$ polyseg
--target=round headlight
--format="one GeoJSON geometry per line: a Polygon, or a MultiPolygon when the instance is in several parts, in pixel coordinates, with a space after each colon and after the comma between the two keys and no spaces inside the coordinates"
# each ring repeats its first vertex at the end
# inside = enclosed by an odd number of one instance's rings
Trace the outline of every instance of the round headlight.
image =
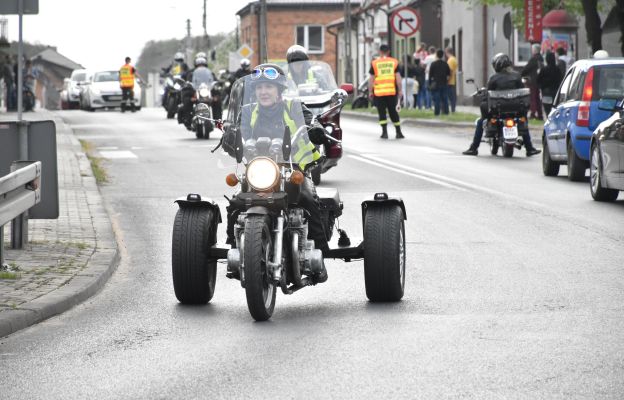
{"type": "Polygon", "coordinates": [[[199,95],[202,97],[209,97],[210,93],[209,89],[204,87],[199,89],[199,95]]]}
{"type": "Polygon", "coordinates": [[[247,181],[252,188],[259,191],[265,191],[270,189],[277,185],[280,175],[278,165],[268,157],[257,157],[248,164],[246,171],[246,177],[247,181]]]}

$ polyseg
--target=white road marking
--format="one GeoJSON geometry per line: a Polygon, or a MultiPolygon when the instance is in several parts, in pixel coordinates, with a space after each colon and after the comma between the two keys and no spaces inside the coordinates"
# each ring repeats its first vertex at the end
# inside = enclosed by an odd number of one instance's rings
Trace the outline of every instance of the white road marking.
{"type": "Polygon", "coordinates": [[[121,150],[117,151],[99,151],[100,155],[105,158],[114,159],[136,159],[138,158],[135,154],[130,151],[126,150],[121,150]]]}
{"type": "Polygon", "coordinates": [[[101,147],[98,147],[97,149],[98,151],[103,150],[103,151],[112,150],[118,150],[118,147],[114,146],[105,146],[101,147]]]}
{"type": "Polygon", "coordinates": [[[408,146],[408,147],[416,150],[425,152],[431,154],[452,154],[454,153],[450,151],[437,148],[425,146],[408,146]]]}
{"type": "Polygon", "coordinates": [[[133,146],[132,145],[131,150],[141,150],[145,149],[145,147],[137,146],[133,146]]]}

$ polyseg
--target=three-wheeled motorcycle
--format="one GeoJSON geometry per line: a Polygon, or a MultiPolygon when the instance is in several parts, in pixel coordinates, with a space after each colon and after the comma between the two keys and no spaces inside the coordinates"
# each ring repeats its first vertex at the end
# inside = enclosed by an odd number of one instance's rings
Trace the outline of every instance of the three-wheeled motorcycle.
{"type": "Polygon", "coordinates": [[[373,302],[392,302],[401,300],[404,293],[406,260],[405,224],[406,212],[403,200],[377,192],[372,199],[362,202],[363,241],[353,246],[345,232],[336,227],[344,208],[336,189],[323,189],[318,198],[322,228],[329,242],[329,249],[320,250],[308,236],[311,220],[309,212],[301,203],[303,185],[309,183],[309,171],[320,161],[314,154],[315,144],[330,139],[326,132],[313,128],[314,118],[310,122],[299,100],[286,100],[287,92],[283,92],[284,112],[274,113],[279,131],[259,131],[250,120],[260,119],[258,109],[263,98],[256,96],[253,74],[237,80],[232,87],[227,121],[216,121],[216,126],[223,130],[222,143],[228,154],[236,159],[237,169],[226,177],[226,183],[238,190],[229,200],[227,219],[223,217],[219,205],[195,192],[175,200],[179,207],[174,222],[172,241],[172,270],[174,291],[177,298],[182,304],[206,304],[214,296],[218,259],[227,260],[226,277],[239,280],[246,293],[248,309],[256,321],[268,320],[273,314],[278,289],[285,294],[291,294],[305,287],[322,283],[313,279],[323,270],[326,259],[363,260],[366,295],[373,302]],[[217,245],[217,227],[223,221],[228,221],[228,245],[217,245]]]}

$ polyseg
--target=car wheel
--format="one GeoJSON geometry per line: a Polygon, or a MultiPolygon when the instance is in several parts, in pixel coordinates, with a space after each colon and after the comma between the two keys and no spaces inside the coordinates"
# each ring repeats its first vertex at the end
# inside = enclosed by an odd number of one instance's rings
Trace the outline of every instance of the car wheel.
{"type": "Polygon", "coordinates": [[[603,187],[602,180],[602,168],[599,145],[595,143],[592,146],[590,156],[590,190],[593,199],[597,201],[612,202],[616,200],[620,191],[603,187]]]}
{"type": "Polygon", "coordinates": [[[559,164],[551,159],[550,152],[546,138],[544,136],[543,140],[542,164],[543,174],[546,176],[557,176],[559,172],[560,166],[559,164]]]}
{"type": "Polygon", "coordinates": [[[586,169],[584,161],[580,159],[577,155],[572,142],[572,139],[570,138],[567,145],[567,155],[568,159],[567,163],[568,167],[568,179],[571,181],[582,181],[585,176],[585,169],[586,169]]]}

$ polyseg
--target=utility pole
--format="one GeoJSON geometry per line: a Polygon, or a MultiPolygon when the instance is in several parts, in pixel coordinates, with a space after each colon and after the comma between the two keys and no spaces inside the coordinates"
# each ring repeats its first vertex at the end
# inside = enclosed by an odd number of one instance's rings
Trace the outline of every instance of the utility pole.
{"type": "Polygon", "coordinates": [[[207,35],[206,15],[206,0],[203,0],[203,15],[202,24],[204,32],[204,37],[208,36],[207,35]]]}
{"type": "Polygon", "coordinates": [[[266,25],[266,0],[261,0],[260,3],[260,52],[259,54],[261,63],[266,63],[268,58],[267,32],[266,25]]]}
{"type": "Polygon", "coordinates": [[[192,55],[192,47],[191,49],[192,44],[191,33],[191,23],[190,19],[186,19],[186,27],[187,31],[186,38],[186,44],[185,42],[186,48],[186,61],[190,62],[192,55]]]}
{"type": "Polygon", "coordinates": [[[345,54],[344,52],[345,60],[345,82],[353,83],[352,65],[351,48],[351,37],[352,33],[351,26],[351,15],[350,0],[344,0],[344,36],[345,54]]]}

